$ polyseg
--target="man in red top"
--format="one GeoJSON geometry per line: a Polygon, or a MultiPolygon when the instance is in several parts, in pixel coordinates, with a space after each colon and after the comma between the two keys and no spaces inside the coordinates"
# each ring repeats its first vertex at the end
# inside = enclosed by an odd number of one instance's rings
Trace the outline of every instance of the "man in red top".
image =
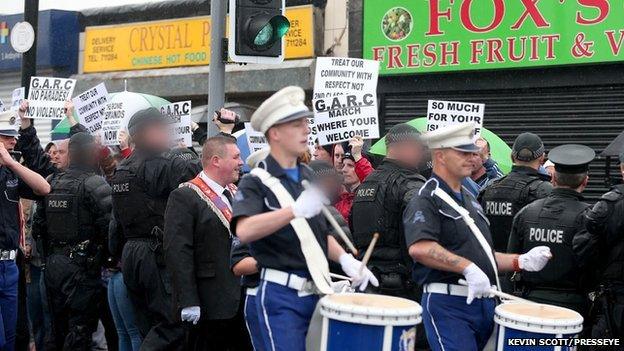
{"type": "MultiPolygon", "coordinates": [[[[349,224],[349,216],[355,195],[355,191],[360,184],[360,179],[356,173],[357,167],[354,156],[350,153],[346,153],[342,159],[343,167],[341,171],[343,178],[343,185],[346,191],[342,192],[339,200],[335,205],[335,207],[349,224]]],[[[361,160],[365,160],[363,157],[361,160]]]]}

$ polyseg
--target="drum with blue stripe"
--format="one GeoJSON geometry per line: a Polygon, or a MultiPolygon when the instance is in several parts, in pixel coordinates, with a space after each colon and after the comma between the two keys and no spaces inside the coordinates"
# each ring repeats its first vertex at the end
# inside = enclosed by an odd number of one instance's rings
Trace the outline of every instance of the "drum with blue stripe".
{"type": "Polygon", "coordinates": [[[495,308],[495,321],[498,326],[497,337],[497,351],[571,351],[577,348],[568,340],[562,341],[556,339],[568,339],[577,338],[583,327],[583,317],[575,311],[562,307],[533,303],[504,303],[495,308]]]}
{"type": "Polygon", "coordinates": [[[322,317],[321,351],[410,351],[414,349],[416,334],[416,325],[421,322],[422,309],[419,304],[407,299],[381,295],[347,293],[324,296],[320,301],[320,311],[322,317]]]}

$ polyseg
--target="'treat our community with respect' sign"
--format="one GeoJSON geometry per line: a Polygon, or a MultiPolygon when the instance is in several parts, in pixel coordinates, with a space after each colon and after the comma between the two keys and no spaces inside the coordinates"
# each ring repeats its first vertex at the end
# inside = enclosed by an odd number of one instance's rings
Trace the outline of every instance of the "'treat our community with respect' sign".
{"type": "Polygon", "coordinates": [[[334,144],[345,141],[357,136],[367,139],[379,138],[379,123],[376,96],[379,63],[375,61],[349,58],[340,58],[329,57],[317,59],[313,99],[314,123],[320,145],[334,144]]]}

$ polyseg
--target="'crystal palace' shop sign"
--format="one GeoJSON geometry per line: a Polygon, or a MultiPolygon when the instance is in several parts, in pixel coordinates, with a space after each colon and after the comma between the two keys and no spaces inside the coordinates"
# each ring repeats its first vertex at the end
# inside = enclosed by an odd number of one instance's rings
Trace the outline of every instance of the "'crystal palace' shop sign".
{"type": "Polygon", "coordinates": [[[364,0],[364,58],[381,61],[380,74],[395,74],[505,68],[621,61],[624,57],[624,0],[384,0],[364,0]]]}

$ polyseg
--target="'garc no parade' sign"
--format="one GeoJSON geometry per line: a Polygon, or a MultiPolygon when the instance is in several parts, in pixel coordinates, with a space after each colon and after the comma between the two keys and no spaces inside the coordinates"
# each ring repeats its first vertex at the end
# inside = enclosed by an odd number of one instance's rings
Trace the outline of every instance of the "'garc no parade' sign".
{"type": "Polygon", "coordinates": [[[624,58],[624,0],[398,0],[376,1],[364,1],[364,58],[381,61],[380,74],[393,74],[523,67],[620,61],[624,58]]]}

